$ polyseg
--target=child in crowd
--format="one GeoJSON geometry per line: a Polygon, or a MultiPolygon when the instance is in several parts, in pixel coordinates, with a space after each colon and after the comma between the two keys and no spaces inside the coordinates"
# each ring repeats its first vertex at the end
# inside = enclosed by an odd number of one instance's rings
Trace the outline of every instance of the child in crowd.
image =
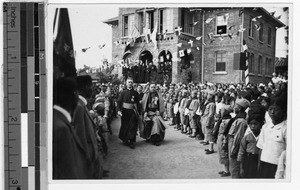
{"type": "Polygon", "coordinates": [[[232,124],[229,130],[228,135],[228,149],[229,159],[230,171],[232,178],[240,178],[240,164],[237,160],[238,153],[239,151],[240,143],[244,135],[247,128],[246,114],[245,110],[250,106],[250,102],[246,99],[242,98],[239,98],[235,100],[234,111],[236,113],[235,120],[232,124]]]}
{"type": "Polygon", "coordinates": [[[195,138],[197,134],[196,135],[197,131],[197,118],[196,111],[198,110],[199,104],[199,100],[197,98],[197,92],[198,91],[194,90],[191,95],[192,100],[188,109],[189,109],[189,117],[190,125],[192,132],[192,134],[188,137],[195,138]]]}
{"type": "Polygon", "coordinates": [[[287,124],[286,120],[287,116],[287,95],[282,95],[280,96],[276,96],[271,98],[271,102],[268,111],[270,117],[272,122],[265,124],[262,128],[257,145],[257,147],[261,149],[261,153],[259,171],[259,177],[264,178],[275,178],[276,170],[277,172],[277,167],[279,162],[279,158],[283,151],[286,150],[286,138],[287,124]]]}
{"type": "Polygon", "coordinates": [[[248,134],[245,134],[245,135],[241,141],[237,160],[238,161],[240,162],[240,172],[241,178],[257,178],[258,176],[259,151],[259,150],[256,146],[259,134],[260,134],[261,128],[263,125],[265,121],[264,114],[265,116],[265,110],[263,106],[259,104],[252,104],[248,112],[248,125],[250,129],[248,134]]]}
{"type": "Polygon", "coordinates": [[[232,109],[230,105],[223,105],[220,111],[220,113],[221,117],[219,122],[216,125],[218,129],[217,146],[218,147],[219,161],[220,164],[223,165],[223,170],[220,172],[219,173],[221,176],[222,177],[230,176],[229,167],[228,147],[227,136],[225,133],[232,123],[233,120],[230,115],[230,112],[232,112],[232,109]]]}
{"type": "Polygon", "coordinates": [[[213,137],[213,130],[215,122],[215,118],[214,118],[216,110],[215,99],[215,92],[213,91],[208,91],[207,94],[207,100],[204,106],[204,111],[201,120],[202,130],[204,131],[205,139],[204,137],[204,142],[200,144],[206,145],[210,145],[209,148],[210,149],[205,149],[206,153],[206,154],[210,154],[214,153],[213,144],[214,146],[213,137]]]}

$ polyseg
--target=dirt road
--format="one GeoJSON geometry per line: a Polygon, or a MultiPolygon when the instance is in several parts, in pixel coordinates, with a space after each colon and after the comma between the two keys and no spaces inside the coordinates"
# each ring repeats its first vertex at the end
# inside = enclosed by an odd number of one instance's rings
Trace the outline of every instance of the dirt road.
{"type": "Polygon", "coordinates": [[[104,179],[222,179],[218,173],[222,168],[218,161],[217,153],[206,155],[204,149],[209,148],[200,144],[197,140],[190,138],[186,135],[182,134],[171,126],[166,129],[165,141],[159,146],[155,146],[146,142],[145,140],[138,137],[137,138],[135,149],[131,149],[127,146],[123,145],[120,139],[118,139],[118,134],[120,126],[120,119],[118,118],[112,122],[113,135],[107,135],[109,146],[109,153],[105,161],[105,168],[109,170],[109,176],[104,179]]]}

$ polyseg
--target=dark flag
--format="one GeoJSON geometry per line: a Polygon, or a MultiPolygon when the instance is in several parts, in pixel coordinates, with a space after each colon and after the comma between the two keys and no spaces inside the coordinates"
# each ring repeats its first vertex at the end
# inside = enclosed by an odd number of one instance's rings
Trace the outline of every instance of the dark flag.
{"type": "Polygon", "coordinates": [[[76,72],[75,61],[74,50],[73,46],[71,30],[69,17],[68,10],[67,8],[58,8],[60,9],[56,9],[56,12],[54,22],[54,41],[53,52],[54,74],[54,78],[57,78],[65,76],[66,77],[76,77],[76,72]]]}

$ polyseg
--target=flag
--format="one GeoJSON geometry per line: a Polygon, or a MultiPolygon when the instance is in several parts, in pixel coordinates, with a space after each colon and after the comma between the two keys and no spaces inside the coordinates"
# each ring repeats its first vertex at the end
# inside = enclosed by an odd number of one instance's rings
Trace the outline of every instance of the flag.
{"type": "Polygon", "coordinates": [[[182,28],[179,26],[175,28],[175,32],[178,33],[178,36],[182,35],[181,34],[181,32],[182,28]]]}
{"type": "Polygon", "coordinates": [[[75,59],[74,52],[70,22],[69,16],[67,8],[60,8],[56,10],[54,25],[54,32],[57,32],[56,36],[54,36],[53,49],[54,49],[53,53],[53,57],[54,71],[55,77],[59,77],[63,76],[68,77],[76,77],[76,72],[75,59]]]}
{"type": "Polygon", "coordinates": [[[124,54],[129,53],[131,53],[130,49],[131,49],[130,43],[128,40],[126,43],[125,51],[124,49],[124,54]]]}
{"type": "Polygon", "coordinates": [[[230,26],[226,29],[230,30],[236,25],[232,25],[233,26],[230,26]]]}
{"type": "Polygon", "coordinates": [[[247,28],[243,28],[243,24],[242,26],[241,24],[238,31],[240,32],[244,32],[246,29],[247,28]]]}
{"type": "Polygon", "coordinates": [[[205,22],[206,24],[210,23],[213,19],[214,18],[208,18],[205,22]]]}
{"type": "Polygon", "coordinates": [[[244,10],[243,9],[239,11],[239,18],[243,13],[244,15],[244,10]]]}
{"type": "Polygon", "coordinates": [[[120,41],[116,41],[113,43],[117,46],[120,45],[120,41]]]}
{"type": "Polygon", "coordinates": [[[151,34],[151,39],[154,45],[154,49],[158,48],[157,47],[157,40],[156,42],[157,31],[158,23],[156,22],[153,32],[151,34]]]}
{"type": "Polygon", "coordinates": [[[89,48],[90,50],[90,47],[86,48],[83,48],[82,51],[83,52],[85,53],[89,48]]]}
{"type": "Polygon", "coordinates": [[[272,12],[270,12],[270,15],[273,16],[275,15],[276,11],[272,12]]]}
{"type": "Polygon", "coordinates": [[[99,49],[103,49],[101,48],[105,47],[106,44],[102,44],[104,45],[98,45],[99,49]]]}
{"type": "Polygon", "coordinates": [[[182,46],[182,43],[178,43],[177,46],[180,47],[182,46]]]}
{"type": "Polygon", "coordinates": [[[184,57],[185,53],[184,55],[184,50],[180,50],[179,53],[179,54],[180,57],[184,57]]]}
{"type": "Polygon", "coordinates": [[[140,33],[135,25],[134,24],[131,34],[131,36],[134,40],[134,42],[136,38],[140,37],[140,33]]]}
{"type": "Polygon", "coordinates": [[[262,24],[258,24],[260,25],[255,24],[255,27],[257,31],[259,31],[261,27],[262,24]]]}
{"type": "Polygon", "coordinates": [[[187,49],[187,54],[189,55],[191,53],[191,49],[189,49],[191,48],[187,49]]]}
{"type": "Polygon", "coordinates": [[[193,41],[191,40],[190,39],[188,43],[192,45],[190,46],[193,47],[193,41]]]}
{"type": "Polygon", "coordinates": [[[263,15],[258,15],[260,16],[257,16],[253,18],[252,17],[252,21],[256,22],[258,18],[259,20],[262,16],[263,15]]]}
{"type": "Polygon", "coordinates": [[[169,30],[165,30],[165,32],[163,34],[163,39],[165,40],[166,39],[167,31],[169,30]]]}

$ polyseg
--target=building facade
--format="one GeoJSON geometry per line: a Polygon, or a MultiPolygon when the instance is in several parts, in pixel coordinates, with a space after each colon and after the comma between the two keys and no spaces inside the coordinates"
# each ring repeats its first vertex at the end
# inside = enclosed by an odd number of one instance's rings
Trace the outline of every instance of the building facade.
{"type": "MultiPolygon", "coordinates": [[[[113,45],[112,56],[112,63],[120,63],[123,67],[119,67],[116,72],[120,75],[124,74],[124,64],[126,69],[130,65],[140,67],[152,63],[156,66],[158,74],[156,78],[160,82],[167,80],[174,83],[191,81],[200,82],[206,81],[219,83],[242,82],[269,82],[274,71],[276,36],[276,29],[284,25],[263,8],[192,8],[174,7],[168,8],[148,7],[146,8],[120,8],[118,16],[103,22],[111,25],[113,34],[112,41],[113,45]],[[169,71],[166,66],[172,66],[169,71]]],[[[150,78],[138,80],[136,82],[149,82],[150,78]]],[[[132,73],[135,73],[134,68],[132,73]]]]}

